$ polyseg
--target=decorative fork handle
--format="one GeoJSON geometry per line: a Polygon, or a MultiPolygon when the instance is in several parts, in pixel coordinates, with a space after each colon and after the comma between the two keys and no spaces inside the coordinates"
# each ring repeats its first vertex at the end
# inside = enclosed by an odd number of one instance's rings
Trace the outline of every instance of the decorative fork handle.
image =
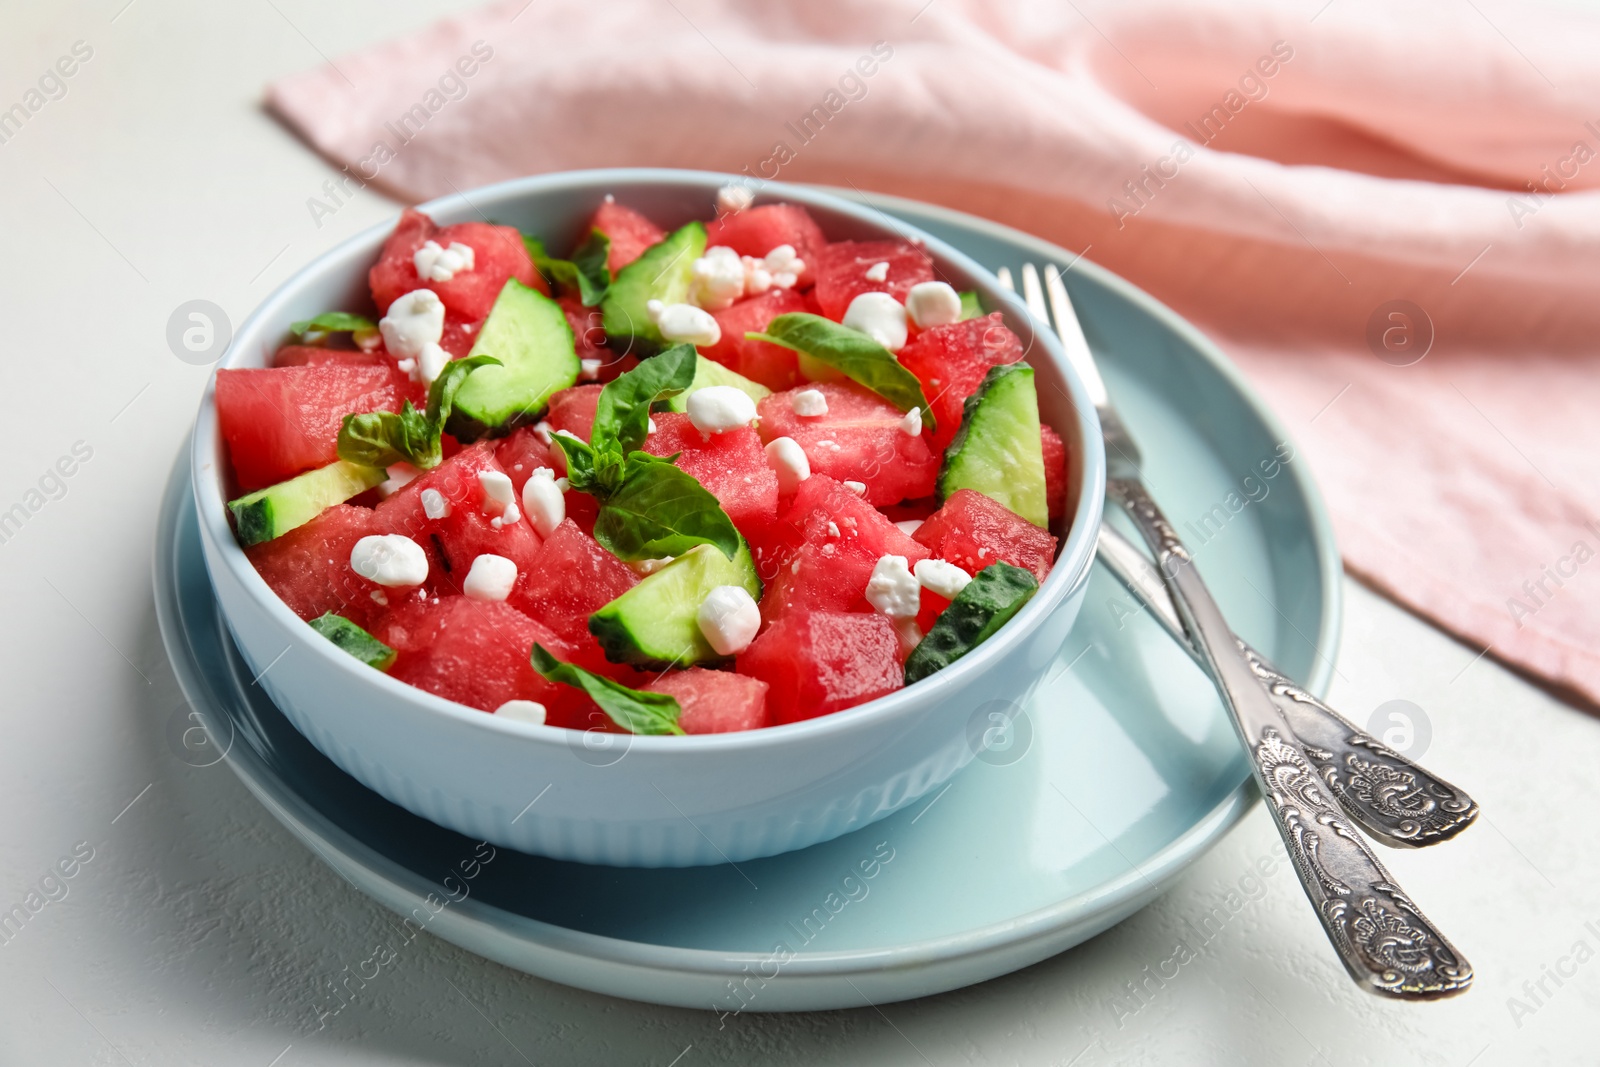
{"type": "MultiPolygon", "coordinates": [[[[1235,641],[1258,678],[1264,683],[1308,759],[1349,816],[1373,837],[1392,847],[1422,847],[1448,840],[1472,823],[1479,811],[1477,803],[1462,790],[1385,746],[1275,669],[1267,660],[1235,635],[1235,641]]],[[[1188,639],[1158,571],[1127,539],[1110,526],[1101,526],[1098,556],[1203,668],[1207,666],[1201,654],[1188,639]]]]}
{"type": "Polygon", "coordinates": [[[1464,992],[1472,983],[1473,969],[1398,886],[1342,812],[1283,719],[1267,687],[1248,660],[1177,535],[1141,483],[1124,477],[1109,480],[1107,493],[1127,511],[1154,552],[1158,569],[1187,632],[1206,662],[1250,756],[1252,769],[1301,883],[1335,949],[1352,977],[1370,992],[1403,999],[1434,999],[1464,992]]]}

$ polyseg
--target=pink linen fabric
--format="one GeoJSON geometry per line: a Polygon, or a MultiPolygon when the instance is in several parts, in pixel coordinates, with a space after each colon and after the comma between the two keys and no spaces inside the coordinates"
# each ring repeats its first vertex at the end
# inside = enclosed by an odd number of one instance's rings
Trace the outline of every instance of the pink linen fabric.
{"type": "Polygon", "coordinates": [[[1464,640],[1463,667],[1482,650],[1592,704],[1600,703],[1600,361],[1600,23],[1526,4],[1336,0],[1148,0],[813,0],[792,4],[697,0],[507,0],[271,85],[268,106],[338,167],[345,190],[367,183],[413,201],[523,174],[593,166],[654,165],[727,170],[765,179],[822,182],[918,197],[1006,222],[1082,252],[1151,291],[1211,334],[1271,399],[1325,489],[1349,569],[1464,640]]]}

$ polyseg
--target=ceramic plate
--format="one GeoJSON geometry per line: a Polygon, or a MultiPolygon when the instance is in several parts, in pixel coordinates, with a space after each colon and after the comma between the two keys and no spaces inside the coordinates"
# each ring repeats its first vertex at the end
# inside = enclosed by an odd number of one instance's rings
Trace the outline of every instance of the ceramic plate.
{"type": "MultiPolygon", "coordinates": [[[[813,848],[735,866],[650,870],[592,867],[482,847],[389,804],[340,771],[299,735],[251,680],[219,617],[200,549],[185,457],[167,487],[154,573],[161,630],[183,690],[235,772],[276,817],[356,886],[418,926],[482,956],[548,979],[625,998],[724,1012],[848,1008],[938,993],[1019,969],[1085,940],[1146,905],[1229,828],[1256,798],[1243,754],[1208,681],[1099,566],[1074,633],[1033,702],[1024,708],[982,707],[975,713],[972,735],[988,747],[946,787],[882,822],[813,848]]],[[[1328,682],[1338,627],[1340,567],[1328,523],[1304,462],[1292,459],[1263,480],[1259,463],[1284,453],[1287,435],[1223,357],[1186,323],[1137,289],[1087,262],[1074,263],[1066,282],[1113,394],[1145,451],[1149,479],[1236,629],[1292,676],[1320,694],[1328,682]]],[[[988,266],[1075,262],[1065,250],[970,216],[874,194],[867,202],[930,231],[988,266]]]]}

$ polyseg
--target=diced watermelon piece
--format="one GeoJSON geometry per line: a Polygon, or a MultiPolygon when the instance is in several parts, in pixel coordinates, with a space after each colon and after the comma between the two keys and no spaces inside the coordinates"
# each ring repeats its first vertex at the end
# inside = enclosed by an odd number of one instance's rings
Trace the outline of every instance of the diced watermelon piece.
{"type": "Polygon", "coordinates": [[[345,414],[398,409],[398,396],[390,370],[374,366],[320,365],[257,369],[225,369],[217,372],[215,398],[219,426],[226,441],[241,490],[249,491],[270,485],[337,460],[337,436],[345,414]]]}
{"type": "Polygon", "coordinates": [[[913,285],[934,280],[933,261],[924,250],[905,241],[849,241],[827,244],[816,253],[815,296],[824,316],[840,322],[854,297],[866,292],[887,292],[903,303],[913,285]],[[866,278],[866,272],[880,261],[889,264],[885,281],[874,281],[866,278]]]}
{"type": "Polygon", "coordinates": [[[913,537],[936,556],[963,568],[972,574],[999,560],[1027,569],[1042,583],[1054,560],[1057,537],[1027,521],[981,493],[964,488],[951,495],[940,510],[923,523],[913,537]]]}
{"type": "Polygon", "coordinates": [[[716,345],[700,348],[701,354],[775,391],[785,389],[799,383],[798,356],[793,350],[768,342],[746,339],[746,333],[763,331],[779,315],[809,310],[805,297],[791,289],[772,289],[765,293],[739,301],[727,308],[712,312],[720,327],[721,337],[716,345]]]}
{"type": "Polygon", "coordinates": [[[1066,463],[1066,450],[1062,437],[1048,424],[1041,424],[1041,440],[1046,486],[1046,495],[1049,518],[1053,521],[1064,516],[1066,508],[1067,478],[1066,463]]]}
{"type": "Polygon", "coordinates": [[[439,522],[432,536],[438,549],[443,570],[436,583],[436,589],[453,593],[464,592],[463,583],[478,555],[491,554],[508,558],[517,566],[518,576],[511,596],[516,599],[518,590],[527,586],[535,569],[541,565],[541,540],[525,515],[519,515],[518,520],[496,527],[492,522],[495,517],[484,513],[480,498],[480,505],[456,508],[439,522]]]}
{"type": "Polygon", "coordinates": [[[999,312],[987,316],[932,328],[917,334],[898,354],[900,363],[919,378],[939,426],[933,436],[935,448],[942,452],[954,437],[959,427],[964,400],[976,391],[991,366],[1016,362],[1024,356],[1021,341],[1005,324],[999,312]]]}
{"type": "Polygon", "coordinates": [[[576,294],[568,293],[557,297],[556,301],[562,308],[574,338],[576,353],[581,358],[615,358],[615,354],[605,347],[605,335],[601,323],[601,314],[598,307],[586,307],[576,294]]]}
{"type": "Polygon", "coordinates": [[[446,319],[439,344],[454,359],[464,358],[468,355],[476,340],[481,321],[459,321],[453,318],[446,319]]]}
{"type": "Polygon", "coordinates": [[[920,595],[920,605],[916,621],[919,631],[925,636],[937,620],[939,616],[951,602],[943,597],[926,589],[922,589],[920,595]]]}
{"type": "Polygon", "coordinates": [[[452,511],[477,507],[482,498],[482,491],[478,476],[480,472],[500,469],[494,458],[494,446],[488,442],[481,442],[461,449],[438,466],[420,475],[377,505],[376,514],[383,532],[404,534],[432,549],[437,549],[432,537],[440,528],[441,519],[431,519],[426,515],[421,498],[422,492],[429,489],[437,490],[452,511]]]}
{"type": "Polygon", "coordinates": [[[792,246],[805,265],[799,280],[800,287],[809,287],[814,276],[813,257],[827,242],[822,229],[803,206],[784,203],[759,206],[721,216],[707,225],[708,246],[728,246],[741,255],[763,258],[774,249],[785,244],[792,246]]]}
{"type": "Polygon", "coordinates": [[[561,390],[552,395],[546,419],[552,431],[565,430],[575,434],[586,442],[590,439],[602,385],[591,384],[576,386],[561,390]]]}
{"type": "Polygon", "coordinates": [[[843,481],[859,481],[867,487],[867,501],[880,507],[933,493],[941,461],[924,434],[909,435],[900,428],[905,414],[888,401],[851,381],[813,383],[800,388],[822,391],[829,404],[826,415],[802,417],[794,413],[792,401],[797,389],[773,394],[759,401],[759,433],[765,442],[785,435],[794,439],[807,455],[812,472],[843,481]]]}
{"type": "Polygon", "coordinates": [[[738,672],[768,683],[767,708],[769,720],[777,725],[832,713],[893,692],[904,685],[898,638],[892,623],[882,614],[813,611],[790,614],[761,634],[737,660],[738,672]]]}
{"type": "Polygon", "coordinates": [[[525,583],[520,579],[509,603],[545,624],[574,650],[574,661],[591,670],[608,670],[607,661],[588,629],[588,616],[635,585],[639,580],[627,565],[604,549],[569,517],[545,541],[525,583]]]}
{"type": "Polygon", "coordinates": [[[363,537],[386,532],[371,509],[343,504],[330,508],[311,521],[275,539],[245,548],[246,554],[263,579],[298,616],[308,620],[333,610],[363,627],[385,609],[372,595],[379,592],[392,604],[423,595],[419,590],[384,589],[355,572],[350,565],[351,548],[363,537]]]}
{"type": "Polygon", "coordinates": [[[366,351],[358,349],[343,349],[306,345],[285,345],[277,350],[273,359],[273,367],[338,365],[343,366],[394,366],[393,361],[382,351],[366,351]]]}
{"type": "Polygon", "coordinates": [[[657,429],[645,439],[643,450],[659,457],[681,453],[676,464],[715,496],[729,517],[739,529],[764,527],[776,519],[778,504],[778,483],[774,473],[767,463],[761,439],[752,427],[740,427],[727,432],[707,435],[696,429],[684,413],[662,412],[651,416],[657,429]]]}
{"type": "Polygon", "coordinates": [[[587,703],[574,689],[544,679],[531,667],[530,654],[535,641],[560,658],[571,651],[543,625],[502,603],[482,602],[459,596],[443,596],[395,608],[376,624],[373,635],[399,652],[391,676],[456,702],[490,712],[512,699],[537,701],[547,707],[547,723],[563,726],[573,710],[587,703]]]}
{"type": "Polygon", "coordinates": [[[679,701],[681,708],[679,724],[687,734],[707,734],[755,729],[767,725],[766,707],[767,683],[756,678],[725,671],[710,670],[696,667],[681,671],[673,671],[644,686],[646,690],[669,694],[679,701]]]}
{"type": "Polygon", "coordinates": [[[613,274],[634,260],[647,249],[665,238],[666,232],[639,213],[612,200],[607,200],[600,205],[590,222],[590,229],[597,229],[611,238],[607,264],[613,274]]]}
{"type": "Polygon", "coordinates": [[[524,426],[515,430],[496,444],[494,452],[497,463],[511,478],[519,500],[523,486],[534,470],[543,467],[558,471],[556,452],[560,451],[554,444],[547,444],[529,427],[524,426]]]}
{"type": "Polygon", "coordinates": [[[536,270],[519,233],[514,227],[497,226],[482,222],[466,222],[440,228],[427,215],[408,208],[383,247],[378,263],[370,270],[369,279],[374,301],[380,312],[386,312],[392,302],[403,294],[425,287],[436,292],[449,315],[459,323],[476,323],[486,317],[507,280],[512,277],[547,294],[549,288],[536,270]],[[458,241],[474,249],[474,267],[446,281],[423,281],[417,274],[413,255],[430,239],[445,248],[458,241]]]}
{"type": "Polygon", "coordinates": [[[911,566],[929,555],[928,549],[895,526],[874,507],[836,480],[815,474],[801,484],[793,502],[766,545],[763,558],[774,572],[760,603],[764,621],[769,623],[795,610],[873,611],[864,597],[865,587],[880,556],[903,555],[911,566]]]}

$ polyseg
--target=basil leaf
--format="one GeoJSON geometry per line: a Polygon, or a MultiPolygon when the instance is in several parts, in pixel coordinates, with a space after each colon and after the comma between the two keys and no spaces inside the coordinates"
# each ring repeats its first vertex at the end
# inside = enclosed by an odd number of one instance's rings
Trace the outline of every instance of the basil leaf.
{"type": "Polygon", "coordinates": [[[764,331],[745,334],[748,339],[767,341],[808,355],[832,367],[905,411],[921,407],[924,424],[931,429],[936,428],[936,421],[917,377],[902,366],[891,352],[866,335],[818,315],[807,313],[789,313],[774,318],[764,331]]]}
{"type": "Polygon", "coordinates": [[[639,452],[629,454],[620,484],[603,499],[593,533],[599,543],[625,561],[679,556],[698,544],[712,544],[731,561],[740,547],[740,535],[714,496],[673,462],[676,457],[662,458],[639,452]]]}
{"type": "Polygon", "coordinates": [[[549,279],[567,288],[577,290],[582,304],[591,307],[599,304],[612,280],[607,264],[610,246],[609,236],[594,228],[583,243],[575,250],[570,261],[550,257],[539,238],[523,235],[524,244],[537,268],[549,279]]]}
{"type": "Polygon", "coordinates": [[[682,710],[677,700],[669,695],[632,689],[612,680],[556,659],[538,643],[534,643],[530,653],[530,664],[546,679],[578,688],[587,694],[618,725],[634,734],[659,735],[684,735],[685,731],[677,724],[682,710]]]}
{"type": "Polygon", "coordinates": [[[377,323],[363,316],[346,312],[326,312],[309,319],[291,323],[290,331],[296,335],[302,335],[310,331],[325,333],[365,331],[377,331],[377,323]]]}
{"type": "Polygon", "coordinates": [[[619,457],[638,450],[647,435],[651,404],[679,395],[693,383],[697,367],[696,351],[692,345],[680,344],[668,348],[638,365],[604,386],[599,398],[591,439],[598,449],[605,450],[615,444],[619,457]]]}
{"type": "Polygon", "coordinates": [[[978,294],[974,291],[961,291],[959,295],[961,305],[960,320],[963,321],[980,317],[985,314],[979,301],[978,294]]]}
{"type": "Polygon", "coordinates": [[[587,443],[576,437],[561,433],[552,433],[551,440],[563,451],[566,461],[567,475],[571,488],[594,494],[598,490],[597,459],[594,449],[587,443]]]}
{"type": "Polygon", "coordinates": [[[346,415],[342,422],[336,446],[340,459],[375,467],[387,467],[402,460],[420,469],[431,469],[442,461],[442,431],[461,385],[474,370],[484,365],[499,365],[499,360],[488,355],[450,361],[431,385],[426,412],[419,412],[408,399],[399,413],[385,411],[346,415]]]}

